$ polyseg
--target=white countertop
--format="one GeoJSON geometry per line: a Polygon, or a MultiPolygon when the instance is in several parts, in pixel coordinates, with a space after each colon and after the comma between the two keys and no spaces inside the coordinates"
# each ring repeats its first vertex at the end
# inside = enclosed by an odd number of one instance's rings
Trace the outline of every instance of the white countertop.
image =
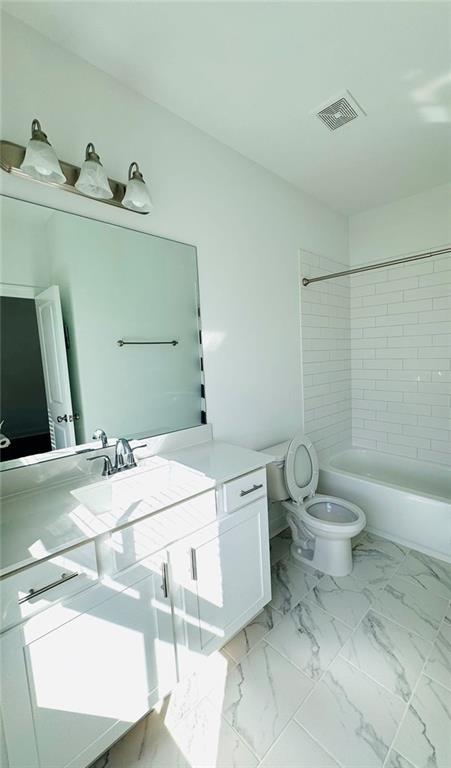
{"type": "Polygon", "coordinates": [[[221,442],[209,441],[165,454],[142,459],[136,469],[104,479],[94,474],[80,474],[60,484],[41,484],[38,488],[11,494],[2,498],[0,525],[1,576],[111,531],[197,495],[233,478],[242,475],[266,465],[271,458],[261,453],[221,442]]]}
{"type": "Polygon", "coordinates": [[[201,444],[162,454],[161,456],[179,463],[215,480],[216,484],[220,484],[264,466],[275,459],[263,453],[227,443],[213,440],[201,444]]]}

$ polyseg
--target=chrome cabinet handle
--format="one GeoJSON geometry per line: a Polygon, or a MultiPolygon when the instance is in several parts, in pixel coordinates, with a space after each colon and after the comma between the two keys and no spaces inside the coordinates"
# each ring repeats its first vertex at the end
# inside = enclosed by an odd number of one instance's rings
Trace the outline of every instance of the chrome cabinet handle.
{"type": "Polygon", "coordinates": [[[166,562],[163,562],[161,568],[162,582],[161,587],[160,587],[162,591],[165,598],[168,598],[169,593],[168,578],[168,567],[166,562]]]}
{"type": "Polygon", "coordinates": [[[198,580],[197,566],[196,549],[192,548],[190,550],[191,570],[191,574],[193,582],[198,580]]]}
{"type": "Polygon", "coordinates": [[[262,488],[264,484],[254,484],[251,489],[243,490],[240,492],[240,496],[242,497],[254,492],[262,488]]]}
{"type": "Polygon", "coordinates": [[[77,571],[76,573],[70,574],[63,573],[59,579],[39,589],[35,589],[31,588],[27,594],[27,595],[19,599],[18,603],[22,604],[29,601],[50,590],[80,575],[77,571]]]}

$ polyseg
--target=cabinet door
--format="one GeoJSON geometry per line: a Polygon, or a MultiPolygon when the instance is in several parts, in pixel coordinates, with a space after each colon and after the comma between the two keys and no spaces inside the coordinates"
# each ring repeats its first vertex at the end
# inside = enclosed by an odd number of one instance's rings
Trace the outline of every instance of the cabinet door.
{"type": "Polygon", "coordinates": [[[0,638],[1,709],[1,734],[0,765],[4,768],[39,768],[38,756],[34,737],[33,722],[33,715],[30,703],[27,678],[23,655],[23,627],[17,627],[4,633],[0,638]]]}
{"type": "MultiPolygon", "coordinates": [[[[179,652],[179,658],[185,657],[185,665],[182,669],[183,674],[189,672],[190,661],[195,663],[195,656],[208,653],[222,646],[270,600],[270,573],[267,510],[266,499],[260,499],[221,522],[216,523],[191,537],[170,553],[171,564],[178,587],[174,591],[174,602],[176,613],[184,619],[183,636],[180,642],[184,647],[179,652]]],[[[180,640],[180,621],[178,627],[180,640]]]]}
{"type": "Polygon", "coordinates": [[[74,615],[73,619],[29,644],[25,654],[39,759],[42,768],[84,767],[140,718],[147,713],[158,699],[172,688],[176,680],[176,669],[170,599],[162,589],[161,566],[167,567],[163,559],[157,559],[146,577],[85,613],[74,615]]]}

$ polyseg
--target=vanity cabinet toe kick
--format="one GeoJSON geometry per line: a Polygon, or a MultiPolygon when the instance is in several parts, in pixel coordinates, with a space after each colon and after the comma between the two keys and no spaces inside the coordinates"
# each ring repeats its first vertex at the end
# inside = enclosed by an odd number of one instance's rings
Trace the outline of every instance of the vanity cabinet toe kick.
{"type": "Polygon", "coordinates": [[[242,475],[181,503],[5,577],[0,582],[2,613],[1,657],[2,705],[0,724],[0,755],[6,768],[86,768],[176,686],[177,682],[193,673],[210,653],[220,648],[270,601],[270,570],[265,468],[242,475]]]}

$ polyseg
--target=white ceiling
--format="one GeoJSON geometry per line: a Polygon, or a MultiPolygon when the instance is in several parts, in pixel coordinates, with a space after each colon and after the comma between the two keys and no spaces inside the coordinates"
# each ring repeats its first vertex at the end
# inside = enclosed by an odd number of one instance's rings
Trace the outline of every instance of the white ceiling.
{"type": "Polygon", "coordinates": [[[76,54],[337,210],[349,213],[369,208],[439,185],[451,179],[451,4],[436,2],[77,2],[16,2],[3,4],[6,10],[76,54]],[[310,112],[348,88],[368,114],[332,133],[310,112]]]}

